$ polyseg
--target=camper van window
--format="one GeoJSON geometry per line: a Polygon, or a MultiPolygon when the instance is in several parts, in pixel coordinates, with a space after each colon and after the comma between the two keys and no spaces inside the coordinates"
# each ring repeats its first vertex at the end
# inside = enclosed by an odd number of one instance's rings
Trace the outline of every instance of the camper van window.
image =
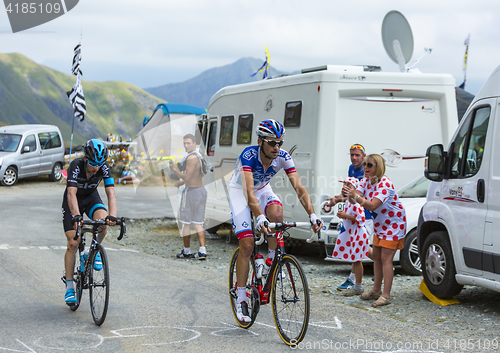
{"type": "Polygon", "coordinates": [[[451,145],[451,170],[450,179],[465,177],[471,177],[477,173],[481,165],[484,145],[491,108],[489,107],[483,107],[475,111],[471,112],[464,123],[461,127],[455,139],[451,145]],[[470,133],[468,133],[471,124],[473,124],[470,133]]]}
{"type": "Polygon", "coordinates": [[[36,142],[35,137],[34,135],[30,135],[26,137],[23,144],[22,151],[24,150],[25,146],[29,146],[29,152],[33,152],[37,150],[36,142]]]}
{"type": "Polygon", "coordinates": [[[215,121],[216,122],[211,122],[210,125],[208,140],[207,153],[208,156],[213,156],[215,152],[216,135],[217,129],[217,122],[215,121]]]}
{"type": "Polygon", "coordinates": [[[284,126],[287,127],[299,127],[300,125],[301,118],[302,102],[300,101],[294,101],[292,102],[287,102],[285,107],[284,122],[284,126]]]}
{"type": "Polygon", "coordinates": [[[221,119],[221,127],[219,145],[231,146],[232,144],[233,133],[234,127],[234,116],[223,116],[221,119]]]}
{"type": "Polygon", "coordinates": [[[251,143],[251,139],[253,122],[253,114],[247,114],[243,115],[240,115],[238,121],[237,143],[240,144],[249,144],[251,143]]]}

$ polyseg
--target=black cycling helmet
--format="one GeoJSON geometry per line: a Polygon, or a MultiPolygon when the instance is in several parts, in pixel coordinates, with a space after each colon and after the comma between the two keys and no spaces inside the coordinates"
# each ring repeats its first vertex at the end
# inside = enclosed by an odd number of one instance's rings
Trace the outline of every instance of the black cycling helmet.
{"type": "Polygon", "coordinates": [[[84,147],[84,153],[86,158],[90,165],[95,166],[102,166],[106,161],[108,157],[108,152],[107,148],[101,140],[96,139],[92,139],[87,141],[84,147]]]}

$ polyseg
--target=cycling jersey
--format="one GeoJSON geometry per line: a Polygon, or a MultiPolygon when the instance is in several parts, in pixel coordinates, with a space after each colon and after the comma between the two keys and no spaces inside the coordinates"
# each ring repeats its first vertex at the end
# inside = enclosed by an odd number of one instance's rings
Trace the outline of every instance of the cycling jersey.
{"type": "Polygon", "coordinates": [[[67,187],[77,187],[77,198],[84,198],[90,195],[95,191],[102,180],[104,180],[105,187],[114,186],[114,182],[109,165],[105,162],[96,173],[92,175],[87,179],[86,171],[85,167],[86,163],[83,158],[78,158],[70,163],[67,175],[67,187]]]}
{"type": "Polygon", "coordinates": [[[280,150],[277,158],[272,161],[270,166],[265,172],[260,156],[260,146],[251,146],[244,149],[235,163],[234,173],[229,183],[230,187],[242,188],[241,173],[243,171],[252,172],[253,176],[255,190],[261,189],[267,185],[271,179],[280,169],[284,169],[287,174],[296,172],[294,163],[288,152],[284,150],[280,150]]]}

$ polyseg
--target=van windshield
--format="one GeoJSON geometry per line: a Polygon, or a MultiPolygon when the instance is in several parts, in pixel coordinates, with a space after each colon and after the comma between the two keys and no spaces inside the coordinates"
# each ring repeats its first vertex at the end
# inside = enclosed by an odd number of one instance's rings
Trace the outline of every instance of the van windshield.
{"type": "Polygon", "coordinates": [[[0,152],[15,152],[17,149],[19,145],[22,136],[21,135],[13,134],[0,134],[0,152]]]}
{"type": "Polygon", "coordinates": [[[427,192],[430,185],[430,181],[425,177],[421,177],[417,179],[402,187],[398,192],[398,196],[401,198],[424,198],[427,196],[427,192]]]}

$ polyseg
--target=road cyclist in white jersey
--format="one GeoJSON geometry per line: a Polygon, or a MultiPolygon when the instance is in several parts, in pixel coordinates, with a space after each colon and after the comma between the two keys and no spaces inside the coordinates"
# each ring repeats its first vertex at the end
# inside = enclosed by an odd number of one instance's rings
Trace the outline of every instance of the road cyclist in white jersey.
{"type": "MultiPolygon", "coordinates": [[[[249,269],[249,261],[254,248],[254,239],[251,225],[252,221],[252,213],[256,218],[256,231],[267,234],[269,251],[266,263],[270,264],[274,258],[277,242],[268,226],[269,222],[283,222],[283,207],[281,201],[274,193],[269,183],[271,179],[280,169],[284,169],[302,205],[308,214],[314,233],[321,229],[323,221],[315,215],[311,199],[296,170],[291,156],[285,150],[281,150],[285,130],[281,123],[271,119],[260,122],[257,128],[258,145],[247,147],[241,154],[235,164],[235,170],[231,180],[229,197],[233,227],[239,242],[239,253],[236,263],[236,271],[237,283],[247,284],[249,269]]],[[[238,285],[237,314],[238,321],[246,322],[251,321],[248,311],[246,288],[238,285]]]]}

